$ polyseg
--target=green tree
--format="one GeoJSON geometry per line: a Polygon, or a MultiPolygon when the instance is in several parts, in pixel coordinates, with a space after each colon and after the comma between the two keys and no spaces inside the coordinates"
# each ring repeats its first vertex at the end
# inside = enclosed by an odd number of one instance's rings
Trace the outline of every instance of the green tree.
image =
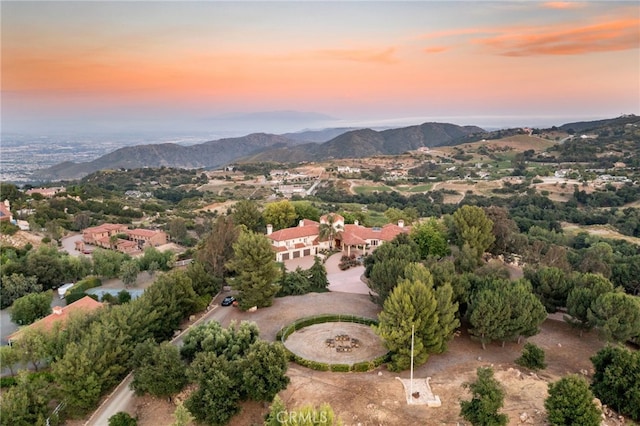
{"type": "Polygon", "coordinates": [[[573,287],[570,291],[567,298],[567,315],[563,316],[565,320],[574,327],[580,329],[580,335],[585,330],[589,330],[596,325],[590,320],[588,313],[591,308],[593,303],[603,294],[613,291],[613,286],[609,280],[601,275],[588,273],[586,274],[576,274],[572,277],[573,287]]]}
{"type": "Polygon", "coordinates": [[[530,284],[525,280],[520,280],[513,283],[508,280],[500,279],[493,279],[486,282],[471,300],[469,308],[469,320],[472,326],[469,332],[481,340],[484,350],[486,341],[497,340],[504,342],[508,340],[518,339],[522,336],[528,337],[537,333],[539,325],[546,319],[547,315],[543,305],[531,292],[530,284]]]}
{"type": "Polygon", "coordinates": [[[607,242],[598,242],[585,250],[581,262],[579,266],[579,270],[584,273],[599,273],[608,279],[611,275],[611,266],[613,263],[613,249],[607,242]]]}
{"type": "Polygon", "coordinates": [[[585,379],[575,374],[571,374],[564,377],[558,381],[548,385],[549,396],[545,400],[544,404],[547,411],[548,421],[553,425],[563,426],[567,425],[584,426],[598,426],[601,422],[600,411],[593,402],[594,397],[585,379]]]}
{"type": "Polygon", "coordinates": [[[253,344],[258,341],[259,334],[259,330],[256,324],[252,322],[244,321],[237,326],[233,322],[229,327],[223,328],[217,321],[212,321],[205,324],[201,324],[190,329],[183,340],[183,345],[180,351],[183,358],[190,362],[193,361],[196,355],[201,352],[209,352],[227,359],[243,358],[253,344]]]}
{"type": "Polygon", "coordinates": [[[591,386],[594,393],[603,403],[615,409],[618,413],[628,416],[635,421],[640,421],[640,352],[630,350],[624,347],[606,346],[597,352],[591,359],[595,371],[591,386]]]}
{"type": "Polygon", "coordinates": [[[291,295],[300,295],[308,293],[310,291],[311,285],[308,277],[305,271],[304,271],[298,266],[295,271],[290,272],[286,272],[284,265],[282,265],[282,277],[280,281],[280,288],[277,294],[279,297],[291,295]]]}
{"type": "Polygon", "coordinates": [[[317,290],[326,290],[329,284],[327,277],[327,273],[326,269],[324,265],[319,257],[315,256],[314,259],[314,263],[308,271],[309,275],[309,281],[310,287],[312,291],[317,290]]]}
{"type": "Polygon", "coordinates": [[[159,345],[152,340],[148,340],[137,345],[132,358],[133,365],[134,369],[133,374],[133,380],[131,386],[138,395],[147,394],[147,393],[157,397],[169,397],[181,391],[187,383],[186,374],[186,365],[182,362],[179,349],[175,346],[168,342],[164,342],[159,345]]]}
{"type": "Polygon", "coordinates": [[[294,221],[296,218],[296,212],[292,203],[286,200],[267,203],[263,212],[263,216],[267,224],[271,224],[274,230],[278,230],[290,227],[294,225],[294,221]]]}
{"type": "Polygon", "coordinates": [[[635,337],[640,337],[640,298],[620,292],[610,292],[603,294],[593,301],[587,313],[588,322],[595,325],[601,330],[608,340],[619,342],[624,342],[635,337]]]}
{"type": "Polygon", "coordinates": [[[492,228],[492,232],[494,239],[488,250],[492,253],[497,255],[504,254],[509,254],[515,251],[516,239],[515,237],[518,233],[518,227],[515,221],[510,218],[507,209],[503,207],[491,206],[484,209],[488,219],[493,223],[492,228]]]}
{"type": "Polygon", "coordinates": [[[170,426],[187,426],[195,419],[181,401],[177,406],[173,414],[174,418],[174,422],[170,426]]]}
{"type": "Polygon", "coordinates": [[[115,278],[119,276],[121,266],[125,261],[131,259],[128,255],[112,250],[101,249],[99,248],[93,251],[92,255],[94,266],[94,271],[97,275],[108,278],[115,278]]]}
{"type": "Polygon", "coordinates": [[[503,331],[504,323],[510,314],[510,309],[507,303],[496,290],[487,289],[479,292],[472,299],[469,306],[469,321],[472,328],[469,329],[469,333],[477,338],[481,341],[482,348],[486,350],[486,343],[499,339],[504,335],[503,331]]]}
{"type": "Polygon", "coordinates": [[[14,302],[11,311],[11,320],[15,323],[21,325],[28,325],[48,315],[52,312],[51,306],[52,300],[52,293],[50,292],[36,293],[32,293],[21,297],[14,302]]]}
{"type": "Polygon", "coordinates": [[[460,402],[461,410],[460,415],[474,426],[499,426],[506,425],[508,421],[508,415],[497,413],[503,407],[504,401],[504,391],[501,385],[494,377],[493,369],[489,367],[486,368],[480,367],[477,370],[477,378],[475,382],[465,383],[463,387],[469,389],[473,398],[470,401],[464,400],[460,402]]]}
{"type": "Polygon", "coordinates": [[[368,279],[367,286],[376,294],[372,296],[376,303],[382,305],[390,293],[404,276],[405,270],[408,264],[420,261],[420,254],[414,241],[407,234],[400,234],[392,241],[384,244],[374,251],[372,255],[365,258],[365,275],[368,279]]]}
{"type": "Polygon", "coordinates": [[[445,256],[450,252],[447,244],[445,235],[441,227],[433,217],[427,221],[413,226],[410,233],[411,237],[416,243],[419,248],[421,258],[425,259],[430,256],[441,258],[445,256]]]}
{"type": "Polygon", "coordinates": [[[515,363],[522,366],[535,371],[546,368],[545,357],[545,353],[543,349],[532,343],[526,342],[524,346],[521,356],[515,360],[515,363]]]}
{"type": "Polygon", "coordinates": [[[187,408],[198,421],[213,425],[224,425],[239,411],[240,391],[241,385],[236,365],[223,357],[211,352],[202,352],[197,355],[189,370],[189,375],[192,380],[197,383],[198,387],[184,403],[187,408]]]}
{"type": "Polygon", "coordinates": [[[134,259],[123,262],[120,269],[120,278],[126,287],[130,286],[135,285],[140,271],[139,263],[134,259]]]}
{"type": "Polygon", "coordinates": [[[119,412],[111,416],[108,420],[108,426],[137,426],[137,420],[129,414],[125,412],[119,412]]]}
{"type": "Polygon", "coordinates": [[[35,371],[38,371],[41,362],[45,360],[49,354],[49,341],[47,335],[39,328],[28,328],[23,330],[19,337],[12,345],[18,353],[20,357],[20,361],[24,364],[30,363],[35,371]]]}
{"type": "Polygon", "coordinates": [[[30,378],[28,372],[24,371],[17,374],[17,385],[3,391],[2,398],[0,398],[0,425],[5,426],[21,426],[44,425],[49,412],[48,404],[51,396],[48,390],[49,385],[41,376],[37,376],[30,378]]]}
{"type": "Polygon", "coordinates": [[[240,233],[239,228],[235,224],[232,216],[220,216],[214,223],[211,231],[205,239],[201,247],[196,254],[196,259],[204,265],[206,271],[215,279],[216,285],[216,292],[221,286],[223,282],[229,274],[229,269],[226,265],[234,255],[234,251],[233,246],[238,240],[240,233]]]}
{"type": "Polygon", "coordinates": [[[13,302],[19,298],[31,293],[37,293],[42,291],[42,285],[38,284],[37,276],[26,276],[14,273],[10,275],[2,275],[2,284],[0,287],[0,307],[3,309],[13,304],[13,302]]]}
{"type": "Polygon", "coordinates": [[[187,226],[186,221],[182,218],[177,217],[169,221],[167,225],[169,234],[174,241],[180,242],[184,241],[187,237],[187,226]]]}
{"type": "Polygon", "coordinates": [[[441,343],[438,334],[438,321],[437,302],[431,281],[427,282],[417,279],[405,279],[396,286],[384,303],[382,312],[378,315],[379,323],[374,329],[383,340],[387,349],[392,352],[391,362],[388,367],[394,371],[401,371],[410,367],[411,353],[412,327],[414,331],[414,363],[418,366],[424,364],[434,349],[439,348],[441,343]]]}
{"type": "Polygon", "coordinates": [[[533,291],[540,299],[549,313],[556,312],[558,308],[566,306],[568,294],[572,287],[572,282],[564,271],[555,267],[542,267],[537,269],[525,268],[524,274],[527,279],[532,283],[533,291]]]}
{"type": "Polygon", "coordinates": [[[264,220],[256,202],[251,200],[240,200],[234,205],[233,214],[233,222],[237,225],[244,225],[249,230],[255,232],[264,232],[264,226],[265,228],[264,220]]]}
{"type": "Polygon", "coordinates": [[[307,219],[312,220],[318,222],[320,218],[320,212],[311,202],[307,201],[294,201],[290,203],[294,206],[294,208],[296,215],[296,220],[300,220],[307,219]]]}
{"type": "Polygon", "coordinates": [[[495,239],[493,232],[493,223],[480,207],[465,205],[458,209],[453,215],[454,230],[459,246],[462,247],[464,243],[468,243],[475,253],[477,259],[480,259],[485,251],[491,246],[495,239]]]}
{"type": "Polygon", "coordinates": [[[151,274],[158,270],[167,271],[172,268],[174,254],[170,251],[165,251],[163,252],[154,247],[146,247],[143,252],[143,256],[137,259],[141,270],[147,270],[151,274]]]}
{"type": "Polygon", "coordinates": [[[226,265],[228,269],[235,271],[237,275],[233,280],[232,286],[239,291],[238,297],[239,307],[244,310],[255,306],[259,308],[271,306],[273,299],[280,287],[276,284],[281,272],[276,263],[270,241],[263,235],[248,231],[242,232],[237,242],[233,244],[234,256],[226,265]]]}
{"type": "Polygon", "coordinates": [[[271,402],[278,392],[285,389],[289,383],[290,379],[285,375],[288,367],[288,358],[285,350],[281,343],[270,343],[260,340],[251,345],[251,349],[247,355],[242,370],[242,382],[246,393],[250,400],[271,402]]]}
{"type": "Polygon", "coordinates": [[[0,348],[0,364],[4,370],[4,368],[9,369],[11,376],[15,375],[14,367],[20,362],[21,355],[18,350],[14,347],[9,345],[2,345],[0,348]]]}
{"type": "Polygon", "coordinates": [[[64,273],[63,266],[56,248],[49,249],[43,246],[36,251],[32,251],[27,255],[25,274],[37,277],[38,283],[42,285],[44,291],[55,288],[63,283],[64,273]]]}

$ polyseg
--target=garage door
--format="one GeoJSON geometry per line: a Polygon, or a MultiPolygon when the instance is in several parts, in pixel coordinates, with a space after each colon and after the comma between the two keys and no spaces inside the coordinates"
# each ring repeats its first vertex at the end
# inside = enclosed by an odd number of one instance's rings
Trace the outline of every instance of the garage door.
{"type": "Polygon", "coordinates": [[[299,258],[300,256],[300,252],[298,251],[294,251],[293,254],[293,258],[299,258]]]}
{"type": "Polygon", "coordinates": [[[309,256],[311,254],[311,250],[309,249],[305,249],[303,253],[303,256],[309,256]]]}
{"type": "Polygon", "coordinates": [[[282,260],[284,261],[289,260],[290,256],[289,258],[289,253],[283,253],[282,256],[282,260]]]}

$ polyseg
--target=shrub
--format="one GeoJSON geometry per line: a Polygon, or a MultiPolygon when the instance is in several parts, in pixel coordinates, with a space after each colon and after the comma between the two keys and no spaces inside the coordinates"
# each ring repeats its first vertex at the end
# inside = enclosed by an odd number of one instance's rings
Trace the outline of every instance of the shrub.
{"type": "Polygon", "coordinates": [[[335,372],[348,372],[351,370],[351,366],[348,364],[331,364],[330,367],[330,371],[335,372]]]}
{"type": "Polygon", "coordinates": [[[525,343],[521,356],[515,360],[515,363],[522,366],[535,371],[546,368],[545,357],[545,353],[543,349],[532,343],[525,343]]]}
{"type": "Polygon", "coordinates": [[[0,377],[0,388],[6,388],[14,386],[17,384],[16,378],[12,376],[10,377],[0,377]]]}
{"type": "Polygon", "coordinates": [[[359,362],[352,365],[351,371],[358,372],[366,372],[371,370],[375,368],[375,364],[373,362],[369,361],[365,361],[363,362],[359,362]]]}

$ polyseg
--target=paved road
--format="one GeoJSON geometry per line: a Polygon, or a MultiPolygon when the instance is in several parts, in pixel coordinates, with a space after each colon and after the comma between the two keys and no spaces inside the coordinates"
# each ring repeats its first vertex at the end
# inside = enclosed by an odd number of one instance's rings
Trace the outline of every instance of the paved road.
{"type": "MultiPolygon", "coordinates": [[[[133,399],[134,393],[129,386],[132,380],[132,376],[130,373],[107,398],[100,407],[96,410],[85,424],[85,426],[108,426],[108,419],[115,414],[121,411],[127,412],[132,415],[135,415],[133,403],[133,399]]],[[[213,309],[195,323],[190,326],[191,328],[195,325],[214,320],[223,323],[226,318],[233,309],[230,307],[220,307],[219,302],[223,296],[216,298],[216,304],[213,309]]],[[[189,329],[189,327],[171,341],[178,346],[182,345],[183,337],[189,329]]]]}
{"type": "Polygon", "coordinates": [[[82,234],[76,234],[62,239],[62,250],[66,251],[69,255],[74,256],[79,256],[84,255],[75,249],[75,242],[82,240],[82,234]]]}

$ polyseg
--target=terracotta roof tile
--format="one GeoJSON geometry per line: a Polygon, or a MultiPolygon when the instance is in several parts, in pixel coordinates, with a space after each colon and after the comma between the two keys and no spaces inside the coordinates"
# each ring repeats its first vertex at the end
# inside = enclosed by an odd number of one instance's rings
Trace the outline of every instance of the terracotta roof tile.
{"type": "Polygon", "coordinates": [[[25,329],[30,328],[35,329],[39,329],[45,332],[51,331],[56,323],[66,321],[71,313],[80,311],[85,312],[90,312],[103,306],[103,304],[88,296],[86,296],[64,307],[55,307],[53,313],[41,319],[26,327],[22,328],[9,336],[8,339],[10,341],[18,339],[25,329]]]}
{"type": "Polygon", "coordinates": [[[319,228],[317,224],[307,226],[288,228],[273,232],[273,233],[266,236],[270,239],[274,241],[285,241],[297,238],[309,237],[319,234],[319,228]]]}

